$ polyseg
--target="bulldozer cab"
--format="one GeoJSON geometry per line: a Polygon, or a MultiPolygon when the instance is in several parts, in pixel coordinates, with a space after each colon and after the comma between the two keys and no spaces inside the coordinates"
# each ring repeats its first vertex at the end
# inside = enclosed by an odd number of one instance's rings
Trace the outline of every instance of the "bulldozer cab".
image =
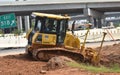
{"type": "MultiPolygon", "coordinates": [[[[50,38],[48,40],[53,38],[53,35],[55,39],[54,40],[56,44],[54,44],[54,45],[63,43],[65,38],[66,32],[68,25],[68,21],[69,17],[68,17],[57,15],[50,14],[38,13],[34,12],[36,13],[31,14],[34,15],[35,19],[35,25],[32,32],[32,35],[36,33],[37,32],[41,33],[40,34],[37,39],[38,41],[42,41],[40,40],[44,41],[41,43],[45,44],[46,40],[46,39],[43,38],[50,38]]],[[[50,41],[49,44],[50,46],[50,41]]],[[[46,44],[48,44],[47,42],[46,44]]]]}

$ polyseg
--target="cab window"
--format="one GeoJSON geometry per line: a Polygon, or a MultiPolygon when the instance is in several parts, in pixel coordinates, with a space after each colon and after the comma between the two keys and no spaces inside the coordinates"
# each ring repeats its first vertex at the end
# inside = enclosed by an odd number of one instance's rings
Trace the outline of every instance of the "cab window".
{"type": "Polygon", "coordinates": [[[45,30],[44,28],[45,32],[56,32],[57,24],[57,20],[47,18],[45,24],[45,30]]]}

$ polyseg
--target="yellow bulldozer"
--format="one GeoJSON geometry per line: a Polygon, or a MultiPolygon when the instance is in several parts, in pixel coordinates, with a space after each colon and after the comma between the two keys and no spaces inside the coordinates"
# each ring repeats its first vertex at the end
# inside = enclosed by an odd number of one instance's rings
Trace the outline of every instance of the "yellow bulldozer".
{"type": "Polygon", "coordinates": [[[71,19],[69,16],[64,16],[52,14],[48,14],[44,13],[33,12],[32,15],[33,17],[34,15],[35,23],[34,28],[29,30],[26,35],[26,37],[28,40],[28,44],[26,48],[27,55],[28,54],[32,56],[37,60],[42,60],[47,61],[53,57],[56,56],[66,56],[73,59],[77,61],[85,62],[87,61],[95,64],[99,62],[99,53],[94,50],[91,48],[86,49],[85,47],[85,43],[87,38],[87,35],[89,31],[89,25],[87,30],[84,42],[82,46],[80,46],[80,41],[78,37],[74,35],[74,31],[73,30],[74,26],[74,22],[73,21],[72,32],[71,34],[69,30],[68,32],[68,20],[71,19]]]}

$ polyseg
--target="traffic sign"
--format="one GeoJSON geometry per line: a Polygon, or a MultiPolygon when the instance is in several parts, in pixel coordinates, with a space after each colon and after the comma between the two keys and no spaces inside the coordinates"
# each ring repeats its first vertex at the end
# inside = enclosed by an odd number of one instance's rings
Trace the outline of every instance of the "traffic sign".
{"type": "Polygon", "coordinates": [[[1,29],[6,28],[15,27],[16,25],[16,18],[14,13],[10,13],[10,14],[1,15],[0,18],[0,28],[3,28],[1,29]]]}

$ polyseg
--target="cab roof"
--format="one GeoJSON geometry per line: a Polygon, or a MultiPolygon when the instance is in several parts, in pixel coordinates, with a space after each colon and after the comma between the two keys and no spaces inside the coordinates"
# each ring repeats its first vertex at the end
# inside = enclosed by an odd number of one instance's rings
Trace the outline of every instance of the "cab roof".
{"type": "Polygon", "coordinates": [[[70,17],[66,16],[68,17],[64,16],[51,14],[41,13],[37,12],[33,12],[32,15],[37,16],[50,18],[57,19],[70,19],[70,17]]]}

